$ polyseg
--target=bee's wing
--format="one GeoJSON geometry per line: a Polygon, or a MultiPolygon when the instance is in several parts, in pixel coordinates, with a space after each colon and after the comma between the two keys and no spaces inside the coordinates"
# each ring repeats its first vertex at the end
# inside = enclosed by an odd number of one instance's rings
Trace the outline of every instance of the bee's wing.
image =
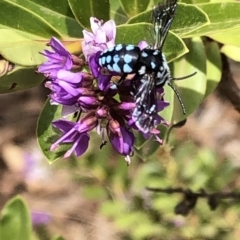
{"type": "Polygon", "coordinates": [[[162,3],[160,3],[153,8],[153,12],[152,16],[153,20],[153,23],[156,39],[154,48],[157,48],[161,50],[165,41],[166,37],[170,27],[173,20],[173,19],[177,5],[177,0],[166,0],[162,3]]]}
{"type": "Polygon", "coordinates": [[[133,81],[134,83],[135,92],[134,90],[134,95],[136,106],[134,110],[132,115],[133,119],[134,120],[136,125],[142,132],[147,133],[153,128],[154,124],[155,117],[157,113],[157,103],[155,85],[155,79],[153,74],[144,74],[146,75],[136,76],[133,81]]]}

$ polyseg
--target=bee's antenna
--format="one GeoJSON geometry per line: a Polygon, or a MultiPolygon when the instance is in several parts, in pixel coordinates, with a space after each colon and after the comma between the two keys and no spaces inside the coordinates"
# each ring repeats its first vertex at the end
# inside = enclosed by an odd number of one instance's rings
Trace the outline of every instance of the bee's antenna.
{"type": "Polygon", "coordinates": [[[186,79],[191,77],[195,75],[198,72],[194,72],[190,74],[182,77],[172,78],[171,77],[170,81],[167,82],[170,87],[172,88],[176,95],[178,99],[182,109],[182,111],[184,115],[186,114],[186,110],[183,102],[181,97],[179,93],[175,87],[171,82],[171,80],[180,80],[186,79]]]}
{"type": "Polygon", "coordinates": [[[183,102],[181,97],[179,93],[173,84],[169,81],[167,83],[172,89],[175,93],[178,99],[182,109],[183,114],[186,115],[186,110],[183,102]]]}
{"type": "Polygon", "coordinates": [[[181,77],[180,77],[174,78],[176,77],[170,79],[173,80],[183,80],[189,78],[193,76],[198,72],[196,71],[188,75],[181,77]]]}

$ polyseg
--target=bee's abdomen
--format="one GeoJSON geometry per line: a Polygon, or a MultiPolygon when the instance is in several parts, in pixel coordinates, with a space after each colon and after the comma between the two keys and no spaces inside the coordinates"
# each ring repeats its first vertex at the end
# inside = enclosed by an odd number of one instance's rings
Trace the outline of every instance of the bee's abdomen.
{"type": "Polygon", "coordinates": [[[119,44],[115,46],[107,49],[100,54],[99,61],[99,65],[106,68],[110,71],[112,72],[123,73],[135,73],[137,72],[139,67],[138,65],[141,52],[140,48],[138,46],[132,45],[119,44]]]}

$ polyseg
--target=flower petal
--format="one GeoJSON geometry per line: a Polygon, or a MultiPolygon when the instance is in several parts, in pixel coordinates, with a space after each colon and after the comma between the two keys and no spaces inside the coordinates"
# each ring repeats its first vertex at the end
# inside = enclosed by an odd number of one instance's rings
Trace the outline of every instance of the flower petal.
{"type": "Polygon", "coordinates": [[[89,140],[90,138],[88,134],[82,134],[81,136],[81,140],[79,141],[77,146],[76,147],[74,151],[75,155],[79,157],[80,156],[87,150],[89,144],[89,140]]]}

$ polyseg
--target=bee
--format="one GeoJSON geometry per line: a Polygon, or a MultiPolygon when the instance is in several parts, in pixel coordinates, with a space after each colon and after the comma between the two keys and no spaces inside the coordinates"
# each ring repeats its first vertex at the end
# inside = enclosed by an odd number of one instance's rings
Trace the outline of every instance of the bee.
{"type": "Polygon", "coordinates": [[[162,50],[170,27],[174,17],[177,5],[177,0],[166,0],[162,3],[160,3],[153,8],[152,15],[153,23],[152,23],[155,41],[154,45],[141,50],[138,46],[133,45],[119,44],[107,49],[100,54],[99,61],[99,66],[106,68],[111,72],[121,73],[122,76],[120,81],[125,79],[128,74],[136,73],[132,80],[133,94],[136,105],[135,109],[133,111],[132,117],[137,127],[144,133],[148,133],[156,124],[156,118],[158,113],[157,104],[157,88],[160,88],[167,84],[173,89],[179,101],[183,111],[183,114],[187,114],[182,99],[174,86],[170,81],[188,78],[196,73],[180,78],[175,78],[171,77],[171,73],[165,56],[162,50]]]}

